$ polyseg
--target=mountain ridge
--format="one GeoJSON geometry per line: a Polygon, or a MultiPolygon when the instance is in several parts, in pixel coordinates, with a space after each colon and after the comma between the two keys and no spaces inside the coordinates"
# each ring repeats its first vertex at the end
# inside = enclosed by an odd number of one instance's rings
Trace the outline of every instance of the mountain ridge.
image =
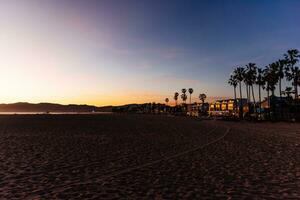
{"type": "Polygon", "coordinates": [[[18,102],[14,103],[4,103],[0,104],[0,112],[111,112],[112,110],[112,106],[106,106],[98,107],[93,105],[81,104],[70,104],[66,105],[55,103],[42,102],[40,103],[19,102],[18,102]]]}

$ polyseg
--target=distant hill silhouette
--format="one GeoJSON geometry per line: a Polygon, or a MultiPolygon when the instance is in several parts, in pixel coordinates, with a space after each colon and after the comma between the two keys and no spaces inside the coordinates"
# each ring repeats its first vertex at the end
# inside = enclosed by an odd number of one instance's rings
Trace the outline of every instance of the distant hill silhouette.
{"type": "Polygon", "coordinates": [[[73,104],[65,105],[49,103],[38,103],[36,104],[24,102],[18,102],[20,103],[4,104],[0,104],[0,112],[94,112],[92,111],[99,112],[111,112],[112,110],[112,106],[96,107],[97,106],[87,105],[79,105],[73,104]]]}

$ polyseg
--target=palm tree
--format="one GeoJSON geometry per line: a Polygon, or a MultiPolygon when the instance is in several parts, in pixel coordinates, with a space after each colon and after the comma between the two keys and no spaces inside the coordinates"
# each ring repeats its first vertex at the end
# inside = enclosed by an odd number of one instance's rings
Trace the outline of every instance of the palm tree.
{"type": "Polygon", "coordinates": [[[282,80],[284,77],[284,70],[286,63],[286,61],[281,59],[279,59],[276,63],[278,70],[279,86],[279,90],[280,100],[282,96],[282,80]]]}
{"type": "Polygon", "coordinates": [[[283,115],[282,106],[282,80],[284,77],[284,72],[285,62],[286,64],[285,60],[279,59],[279,60],[275,62],[275,63],[277,70],[277,74],[279,82],[279,88],[280,104],[280,113],[281,119],[283,115]]]}
{"type": "Polygon", "coordinates": [[[244,80],[244,71],[245,71],[243,67],[237,67],[233,72],[234,76],[238,82],[239,86],[240,94],[239,112],[239,117],[242,118],[243,114],[242,96],[242,89],[241,85],[243,80],[244,80]]]}
{"type": "Polygon", "coordinates": [[[282,93],[288,97],[289,98],[290,98],[292,93],[295,93],[292,91],[292,87],[286,87],[286,88],[282,93]]]}
{"type": "Polygon", "coordinates": [[[261,113],[261,88],[263,88],[264,90],[265,80],[263,78],[263,70],[260,68],[258,68],[257,71],[258,72],[257,77],[256,84],[257,84],[259,88],[258,87],[259,91],[259,105],[260,115],[261,113]]]}
{"type": "Polygon", "coordinates": [[[249,102],[249,89],[248,80],[246,68],[245,67],[242,75],[243,77],[243,82],[245,83],[246,93],[247,105],[249,102]]]}
{"type": "Polygon", "coordinates": [[[174,94],[175,106],[177,106],[177,102],[179,94],[180,93],[176,92],[174,94]]]}
{"type": "MultiPolygon", "coordinates": [[[[278,74],[278,69],[275,63],[271,63],[273,64],[268,64],[270,65],[266,67],[264,71],[264,79],[267,85],[266,88],[268,96],[268,103],[269,111],[271,110],[273,111],[274,108],[273,103],[273,101],[271,105],[270,102],[269,91],[271,91],[272,97],[273,99],[274,97],[274,92],[276,88],[276,84],[277,84],[279,79],[278,74]]],[[[270,116],[270,112],[269,112],[269,116],[270,116]]]]}
{"type": "Polygon", "coordinates": [[[228,81],[228,85],[229,83],[232,87],[233,85],[234,91],[234,96],[235,104],[235,108],[234,108],[236,111],[236,104],[237,106],[236,101],[236,88],[238,84],[238,82],[235,76],[233,75],[235,74],[231,74],[229,80],[228,81]]]}
{"type": "Polygon", "coordinates": [[[186,99],[182,101],[185,103],[185,102],[187,98],[186,94],[187,90],[184,88],[183,87],[182,92],[184,95],[181,95],[181,98],[184,99],[186,99]],[[182,98],[185,97],[186,96],[186,98],[182,98]]]}
{"type": "Polygon", "coordinates": [[[166,113],[168,110],[168,106],[169,98],[165,98],[166,105],[165,108],[166,113]]]}
{"type": "Polygon", "coordinates": [[[255,63],[248,63],[250,64],[246,65],[246,71],[244,77],[245,75],[245,81],[249,87],[249,100],[251,99],[250,96],[252,90],[252,95],[254,106],[254,113],[256,109],[255,108],[255,104],[256,104],[254,92],[253,85],[255,84],[257,75],[257,68],[255,63]],[[251,92],[250,90],[251,87],[251,92]]]}
{"type": "Polygon", "coordinates": [[[181,97],[185,105],[187,99],[187,95],[184,93],[180,95],[182,96],[181,97]]]}
{"type": "Polygon", "coordinates": [[[190,105],[191,103],[191,96],[193,92],[193,89],[191,88],[188,89],[190,96],[190,105]]]}
{"type": "Polygon", "coordinates": [[[272,96],[275,96],[275,92],[276,86],[279,81],[278,71],[279,71],[278,65],[275,63],[271,63],[269,66],[269,81],[270,89],[272,93],[272,96]]]}
{"type": "Polygon", "coordinates": [[[292,50],[288,50],[286,54],[284,54],[286,65],[286,76],[288,81],[293,81],[293,84],[295,92],[295,101],[298,97],[298,87],[297,89],[299,82],[299,71],[298,67],[295,67],[295,64],[300,60],[297,58],[300,58],[299,51],[296,49],[290,49],[292,50]]]}
{"type": "Polygon", "coordinates": [[[206,94],[203,93],[199,95],[199,99],[203,102],[201,103],[204,104],[206,98],[206,94]]]}
{"type": "Polygon", "coordinates": [[[169,98],[166,98],[165,101],[167,105],[169,101],[169,98]]]}
{"type": "Polygon", "coordinates": [[[206,98],[206,94],[203,93],[199,95],[199,98],[202,102],[202,111],[204,111],[204,103],[206,98]]]}

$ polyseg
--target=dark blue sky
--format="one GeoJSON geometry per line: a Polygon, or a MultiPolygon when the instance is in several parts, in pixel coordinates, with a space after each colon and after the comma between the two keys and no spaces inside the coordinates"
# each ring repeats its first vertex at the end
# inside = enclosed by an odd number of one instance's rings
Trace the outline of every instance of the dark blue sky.
{"type": "MultiPolygon", "coordinates": [[[[54,64],[45,68],[55,69],[60,72],[62,78],[71,74],[75,77],[86,77],[94,83],[79,87],[78,91],[69,88],[61,89],[63,94],[69,93],[73,97],[80,92],[79,100],[84,96],[89,96],[93,101],[108,104],[110,98],[118,98],[115,93],[120,94],[120,98],[127,98],[124,103],[133,101],[140,102],[142,98],[134,99],[127,96],[145,96],[144,101],[150,101],[151,96],[156,102],[184,87],[194,87],[195,93],[206,92],[208,96],[232,96],[232,90],[226,83],[230,73],[235,66],[254,62],[262,67],[281,57],[287,49],[294,48],[300,49],[300,11],[300,0],[287,0],[215,1],[139,0],[104,0],[68,1],[64,0],[40,1],[31,0],[21,4],[17,1],[7,1],[2,11],[3,15],[9,16],[6,21],[10,29],[28,34],[36,44],[37,52],[41,49],[48,52],[54,64]],[[95,89],[92,85],[105,85],[103,89],[95,89]]],[[[78,82],[74,77],[70,81],[78,82]]],[[[12,38],[21,40],[25,38],[12,38]]]]}

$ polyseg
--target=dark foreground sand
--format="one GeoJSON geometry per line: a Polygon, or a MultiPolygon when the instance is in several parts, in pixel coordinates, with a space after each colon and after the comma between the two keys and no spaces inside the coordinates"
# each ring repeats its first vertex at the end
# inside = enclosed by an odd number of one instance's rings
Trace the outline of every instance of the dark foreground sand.
{"type": "Polygon", "coordinates": [[[275,124],[267,123],[256,124],[248,123],[213,121],[200,121],[187,118],[161,116],[129,115],[59,115],[0,116],[0,199],[300,199],[300,124],[279,123],[275,124]]]}

